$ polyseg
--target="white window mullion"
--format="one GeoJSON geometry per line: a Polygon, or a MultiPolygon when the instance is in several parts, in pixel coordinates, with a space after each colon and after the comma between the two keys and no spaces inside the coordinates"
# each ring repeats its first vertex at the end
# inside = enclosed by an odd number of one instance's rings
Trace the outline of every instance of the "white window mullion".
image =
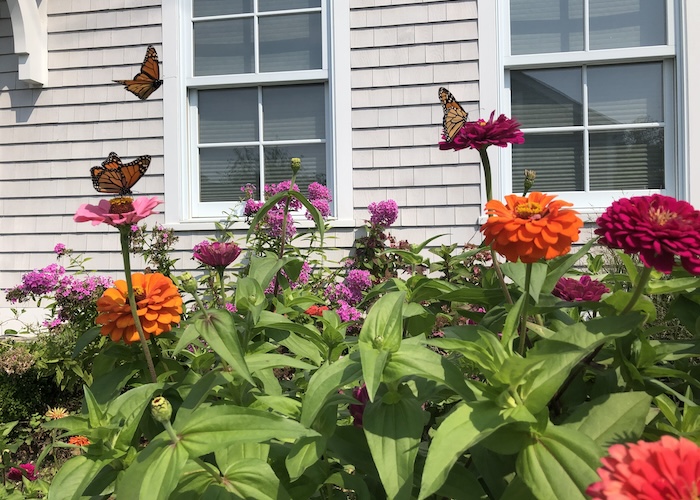
{"type": "MultiPolygon", "coordinates": [[[[584,191],[586,192],[590,191],[589,144],[590,146],[589,127],[588,98],[588,88],[587,67],[583,66],[581,74],[582,78],[582,112],[583,134],[583,147],[584,191]]],[[[587,1],[585,3],[587,6],[587,1]]]]}

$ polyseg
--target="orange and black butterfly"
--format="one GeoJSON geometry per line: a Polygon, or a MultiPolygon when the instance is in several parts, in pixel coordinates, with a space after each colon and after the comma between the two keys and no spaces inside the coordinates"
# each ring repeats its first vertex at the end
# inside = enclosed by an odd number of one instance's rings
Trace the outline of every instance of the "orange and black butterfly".
{"type": "Polygon", "coordinates": [[[439,93],[439,98],[442,104],[444,114],[443,117],[443,132],[447,142],[451,142],[467,120],[468,114],[457,101],[449,90],[440,86],[439,93]]]}
{"type": "Polygon", "coordinates": [[[141,156],[131,163],[123,164],[117,153],[111,152],[106,160],[99,166],[92,167],[90,171],[94,188],[101,193],[109,193],[124,196],[131,194],[131,189],[135,184],[146,172],[150,164],[151,160],[151,156],[141,156]]]}
{"type": "Polygon", "coordinates": [[[132,80],[113,80],[117,83],[123,84],[127,90],[143,100],[147,99],[153,92],[161,86],[163,82],[160,78],[159,64],[157,52],[153,46],[148,46],[146,53],[140,72],[136,74],[132,80]]]}

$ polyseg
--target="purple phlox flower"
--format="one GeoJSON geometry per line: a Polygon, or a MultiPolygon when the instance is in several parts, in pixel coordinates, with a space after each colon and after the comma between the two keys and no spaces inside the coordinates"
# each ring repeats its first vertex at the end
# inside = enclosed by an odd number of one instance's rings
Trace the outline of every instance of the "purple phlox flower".
{"type": "Polygon", "coordinates": [[[363,415],[365,407],[369,399],[368,393],[365,383],[360,387],[355,387],[352,392],[352,396],[360,403],[356,404],[350,404],[348,408],[350,414],[353,418],[353,426],[361,428],[363,425],[363,415]]]}
{"type": "Polygon", "coordinates": [[[370,212],[371,216],[370,220],[371,224],[385,228],[389,227],[395,222],[398,216],[398,206],[395,200],[389,200],[369,203],[368,210],[370,212]]]}
{"type": "Polygon", "coordinates": [[[206,265],[217,268],[224,268],[234,262],[241,252],[241,248],[234,242],[215,242],[211,243],[207,240],[205,240],[195,246],[193,250],[193,258],[206,265]]]}
{"type": "Polygon", "coordinates": [[[246,217],[250,217],[256,214],[264,204],[263,202],[252,199],[247,199],[245,205],[244,210],[244,214],[246,217]]]}
{"type": "Polygon", "coordinates": [[[563,300],[570,302],[583,301],[600,301],[603,294],[609,292],[607,286],[601,282],[592,279],[587,275],[583,275],[579,280],[563,277],[559,279],[552,293],[563,300]]]}
{"type": "Polygon", "coordinates": [[[314,182],[308,185],[308,196],[309,200],[314,200],[323,199],[329,202],[333,200],[329,189],[325,186],[317,182],[314,182]]]}
{"type": "Polygon", "coordinates": [[[62,243],[57,243],[54,248],[54,253],[56,253],[58,257],[65,255],[67,252],[66,246],[62,243]]]}
{"type": "Polygon", "coordinates": [[[233,313],[237,312],[237,309],[235,305],[230,303],[225,303],[225,307],[229,312],[233,313]]]}
{"type": "Polygon", "coordinates": [[[362,312],[355,308],[345,301],[341,299],[342,300],[338,300],[338,306],[335,310],[342,322],[355,321],[359,321],[362,317],[362,312]]]}
{"type": "MultiPolygon", "coordinates": [[[[307,284],[309,280],[311,272],[311,266],[306,262],[304,262],[300,270],[299,276],[296,281],[289,281],[290,288],[294,289],[300,286],[307,284]]],[[[276,284],[276,277],[272,279],[272,280],[269,286],[265,290],[265,294],[270,294],[274,293],[274,289],[276,284]]],[[[288,276],[285,270],[282,268],[281,273],[289,280],[288,276]]]]}
{"type": "Polygon", "coordinates": [[[34,295],[43,295],[51,293],[55,290],[59,283],[60,277],[65,274],[65,269],[57,264],[51,264],[42,269],[34,270],[25,274],[22,278],[22,288],[27,292],[34,295]]]}
{"type": "Polygon", "coordinates": [[[241,187],[241,191],[245,194],[247,199],[249,199],[253,198],[254,194],[257,189],[256,186],[250,183],[248,183],[241,187]]]}
{"type": "Polygon", "coordinates": [[[19,468],[11,467],[6,475],[8,479],[16,481],[20,481],[25,474],[30,481],[34,481],[38,478],[35,473],[35,466],[32,464],[26,463],[24,464],[20,464],[19,468]]]}
{"type": "Polygon", "coordinates": [[[344,284],[350,293],[350,298],[349,302],[354,305],[360,302],[363,297],[362,292],[372,286],[372,282],[370,272],[367,270],[354,269],[349,271],[347,276],[344,281],[344,284]]]}
{"type": "Polygon", "coordinates": [[[342,300],[346,302],[350,300],[352,293],[344,283],[330,283],[324,290],[324,294],[326,299],[333,303],[337,303],[342,300]]]}
{"type": "MultiPolygon", "coordinates": [[[[297,183],[291,188],[291,180],[287,180],[276,184],[265,184],[265,197],[269,198],[281,192],[290,190],[300,192],[297,183]]],[[[301,202],[295,198],[291,198],[289,204],[289,209],[292,211],[296,211],[301,210],[302,206],[301,202]]],[[[280,209],[283,208],[286,202],[286,198],[282,198],[277,204],[280,209]]]]}
{"type": "MultiPolygon", "coordinates": [[[[267,212],[265,219],[269,227],[269,232],[272,237],[277,238],[282,238],[282,229],[284,217],[284,212],[280,209],[272,209],[267,212]]],[[[287,212],[286,223],[286,234],[285,236],[287,241],[291,240],[297,232],[292,214],[287,212]]]]}
{"type": "Polygon", "coordinates": [[[131,232],[138,232],[139,230],[139,226],[136,224],[132,224],[130,228],[131,232]]]}
{"type": "Polygon", "coordinates": [[[63,323],[63,321],[60,317],[56,317],[50,320],[45,320],[42,325],[49,329],[53,329],[59,326],[63,323]]]}
{"type": "MultiPolygon", "coordinates": [[[[325,199],[319,198],[310,200],[310,202],[319,212],[323,218],[330,216],[331,211],[329,201],[325,199]]],[[[307,210],[305,215],[308,220],[312,220],[313,218],[310,212],[307,210]]]]}
{"type": "Polygon", "coordinates": [[[510,144],[522,144],[524,141],[524,135],[520,128],[521,125],[515,120],[509,118],[502,114],[494,121],[495,111],[492,112],[488,121],[481,119],[471,122],[466,122],[455,136],[452,141],[443,141],[439,143],[439,149],[444,150],[453,149],[457,151],[462,149],[469,148],[478,150],[493,145],[500,147],[506,147],[510,144]]]}

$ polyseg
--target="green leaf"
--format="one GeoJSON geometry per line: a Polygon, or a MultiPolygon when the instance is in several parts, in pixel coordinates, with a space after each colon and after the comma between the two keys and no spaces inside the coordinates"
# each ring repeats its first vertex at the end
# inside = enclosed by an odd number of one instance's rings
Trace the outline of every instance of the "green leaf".
{"type": "Polygon", "coordinates": [[[188,453],[182,443],[172,444],[162,433],[148,445],[145,450],[138,454],[136,458],[117,482],[116,493],[116,498],[130,498],[134,499],[147,498],[157,500],[167,500],[176,487],[180,479],[182,471],[188,459],[188,453]]]}
{"type": "Polygon", "coordinates": [[[314,370],[318,367],[289,356],[280,354],[255,353],[246,356],[246,361],[251,373],[264,369],[282,367],[290,367],[305,370],[314,370]]]}
{"type": "Polygon", "coordinates": [[[147,384],[142,386],[129,390],[112,401],[107,408],[107,413],[110,417],[112,422],[118,426],[118,434],[113,443],[114,449],[126,450],[133,440],[139,425],[142,416],[145,410],[150,407],[150,402],[156,392],[162,389],[162,384],[147,384]]]}
{"type": "Polygon", "coordinates": [[[517,472],[536,498],[549,499],[586,500],[585,491],[588,486],[599,480],[596,470],[603,450],[583,433],[574,430],[560,428],[550,424],[543,435],[538,436],[531,445],[522,450],[516,463],[517,472]]]}
{"type": "Polygon", "coordinates": [[[302,438],[292,445],[290,452],[285,460],[285,464],[291,481],[295,481],[305,473],[306,469],[318,461],[322,456],[326,449],[326,438],[322,436],[317,437],[308,437],[302,438]]]}
{"type": "Polygon", "coordinates": [[[92,328],[91,328],[80,335],[77,340],[72,354],[70,359],[76,359],[81,352],[91,343],[95,340],[100,337],[100,333],[101,327],[97,326],[92,328]]]}
{"type": "Polygon", "coordinates": [[[362,372],[363,380],[367,387],[368,396],[371,401],[374,401],[375,396],[381,382],[384,369],[391,355],[389,351],[375,349],[369,344],[361,341],[358,345],[362,363],[362,372]]]}
{"type": "MultiPolygon", "coordinates": [[[[269,285],[272,279],[283,266],[287,262],[288,258],[280,259],[275,255],[267,255],[263,256],[253,255],[250,261],[250,268],[248,273],[248,277],[254,279],[264,289],[269,285]]],[[[254,231],[255,226],[251,223],[250,228],[254,231]]]]}
{"type": "Polygon", "coordinates": [[[186,328],[178,330],[181,332],[177,343],[173,351],[172,355],[175,356],[178,354],[189,345],[193,343],[199,336],[199,332],[194,325],[190,323],[186,328]]]}
{"type": "Polygon", "coordinates": [[[54,478],[52,479],[47,500],[77,500],[82,498],[84,490],[103,468],[109,464],[113,459],[113,457],[99,460],[94,460],[83,455],[79,455],[69,460],[63,464],[54,478]]]}
{"type": "Polygon", "coordinates": [[[700,277],[682,277],[684,278],[679,278],[655,280],[650,280],[646,289],[647,293],[652,294],[669,294],[686,291],[689,292],[700,288],[700,277]]]}
{"type": "Polygon", "coordinates": [[[270,445],[261,443],[233,443],[215,452],[216,462],[220,470],[224,475],[240,460],[253,458],[261,460],[266,462],[269,455],[270,445]]]}
{"type": "Polygon", "coordinates": [[[203,376],[190,388],[189,392],[178,409],[175,421],[177,423],[186,421],[209,396],[212,389],[217,386],[226,383],[227,379],[218,371],[211,371],[203,376]]]}
{"type": "Polygon", "coordinates": [[[636,441],[641,437],[650,408],[651,396],[643,392],[620,393],[606,394],[580,405],[564,422],[561,427],[576,430],[585,434],[603,448],[607,448],[613,444],[636,441]]]}
{"type": "Polygon", "coordinates": [[[200,316],[196,318],[194,324],[200,335],[217,354],[227,363],[242,377],[252,385],[255,385],[246,363],[244,356],[244,351],[232,316],[228,311],[222,310],[209,310],[207,311],[202,311],[200,316]]]}
{"type": "Polygon", "coordinates": [[[401,392],[388,392],[381,400],[366,405],[363,415],[363,427],[371,453],[388,497],[394,499],[411,499],[413,472],[426,416],[417,400],[411,394],[407,389],[401,392]]]}
{"type": "Polygon", "coordinates": [[[268,500],[285,500],[290,498],[289,495],[280,484],[281,483],[268,463],[258,459],[249,458],[236,462],[229,467],[225,476],[228,481],[226,488],[229,492],[233,493],[244,499],[268,500]]]}
{"type": "Polygon", "coordinates": [[[297,422],[268,412],[242,407],[229,405],[221,406],[199,407],[186,421],[176,421],[174,427],[180,439],[179,444],[186,449],[191,456],[199,456],[216,451],[235,441],[240,442],[263,442],[273,439],[285,441],[294,441],[302,437],[319,435],[315,431],[306,428],[297,422]]]}
{"type": "Polygon", "coordinates": [[[525,281],[527,266],[531,266],[531,273],[530,284],[528,293],[533,299],[535,303],[537,303],[547,275],[547,264],[538,262],[530,264],[508,262],[501,265],[504,274],[512,279],[521,290],[525,291],[525,281]]]}
{"type": "Polygon", "coordinates": [[[597,238],[593,238],[577,249],[576,253],[571,253],[565,256],[551,260],[548,264],[549,268],[546,278],[542,286],[541,292],[546,294],[551,293],[560,278],[570,271],[583,256],[589,251],[591,247],[597,240],[597,238]]]}
{"type": "Polygon", "coordinates": [[[263,289],[258,281],[250,277],[242,277],[236,282],[235,303],[238,310],[242,312],[249,311],[253,312],[255,318],[258,318],[263,306],[266,302],[266,297],[263,289]]]}
{"type": "Polygon", "coordinates": [[[95,428],[107,424],[107,420],[105,416],[105,411],[104,406],[100,405],[88,387],[83,385],[85,401],[84,404],[86,405],[88,414],[88,421],[91,427],[95,428]]]}
{"type": "Polygon", "coordinates": [[[357,500],[372,500],[369,489],[368,489],[367,485],[360,475],[350,474],[343,470],[333,473],[326,481],[326,484],[333,484],[344,490],[354,490],[357,500]]]}

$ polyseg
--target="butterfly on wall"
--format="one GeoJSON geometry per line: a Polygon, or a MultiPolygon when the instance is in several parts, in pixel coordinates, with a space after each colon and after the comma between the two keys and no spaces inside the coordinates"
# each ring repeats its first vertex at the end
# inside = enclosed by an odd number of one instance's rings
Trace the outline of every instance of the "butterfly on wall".
{"type": "Polygon", "coordinates": [[[443,112],[443,133],[447,142],[451,142],[467,120],[468,114],[457,101],[449,90],[443,87],[439,87],[439,98],[442,104],[443,112]]]}
{"type": "Polygon", "coordinates": [[[136,74],[132,80],[113,80],[117,83],[123,84],[127,90],[139,98],[143,100],[147,99],[153,92],[161,86],[163,82],[160,78],[159,64],[157,52],[153,46],[148,46],[144,60],[141,66],[140,72],[136,74]]]}
{"type": "Polygon", "coordinates": [[[146,173],[151,161],[151,156],[139,156],[135,161],[124,164],[116,153],[111,152],[106,160],[99,166],[92,167],[90,171],[94,188],[101,193],[109,193],[124,196],[131,194],[131,189],[136,183],[146,173]]]}

